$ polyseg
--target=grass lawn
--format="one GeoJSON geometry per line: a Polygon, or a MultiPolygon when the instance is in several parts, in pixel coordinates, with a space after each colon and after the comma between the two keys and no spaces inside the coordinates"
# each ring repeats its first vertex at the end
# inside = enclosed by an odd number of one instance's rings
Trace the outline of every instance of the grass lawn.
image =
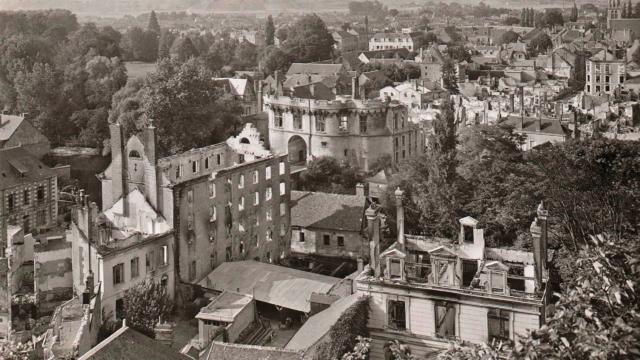
{"type": "Polygon", "coordinates": [[[156,62],[152,63],[148,63],[136,61],[131,61],[129,62],[125,62],[125,64],[127,71],[128,78],[129,80],[146,77],[148,74],[156,70],[157,66],[156,62]]]}

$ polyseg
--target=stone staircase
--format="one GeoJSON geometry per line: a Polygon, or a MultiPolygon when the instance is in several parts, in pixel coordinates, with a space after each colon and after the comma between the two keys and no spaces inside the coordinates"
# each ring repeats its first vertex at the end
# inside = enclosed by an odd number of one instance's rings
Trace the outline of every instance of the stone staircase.
{"type": "Polygon", "coordinates": [[[250,345],[259,345],[257,346],[265,345],[269,341],[270,341],[273,335],[273,331],[271,327],[270,322],[266,319],[259,317],[256,321],[252,326],[251,330],[246,333],[242,338],[238,340],[238,343],[250,345]]]}

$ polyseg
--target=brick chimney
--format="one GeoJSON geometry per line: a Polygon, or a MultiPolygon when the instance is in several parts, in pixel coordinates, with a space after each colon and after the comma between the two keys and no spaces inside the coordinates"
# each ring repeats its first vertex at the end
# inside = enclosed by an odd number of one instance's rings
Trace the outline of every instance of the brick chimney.
{"type": "Polygon", "coordinates": [[[547,243],[548,239],[547,230],[547,225],[548,211],[544,208],[544,204],[542,201],[537,208],[537,216],[531,225],[530,230],[533,240],[533,251],[536,275],[536,284],[539,290],[541,288],[547,267],[547,243]]]}
{"type": "Polygon", "coordinates": [[[379,207],[373,202],[370,207],[364,212],[367,219],[367,226],[370,249],[370,263],[376,277],[381,277],[381,269],[379,256],[380,254],[380,224],[379,207]]]}
{"type": "Polygon", "coordinates": [[[155,340],[167,346],[172,346],[173,342],[174,327],[172,323],[163,322],[160,318],[158,322],[154,327],[155,340]]]}

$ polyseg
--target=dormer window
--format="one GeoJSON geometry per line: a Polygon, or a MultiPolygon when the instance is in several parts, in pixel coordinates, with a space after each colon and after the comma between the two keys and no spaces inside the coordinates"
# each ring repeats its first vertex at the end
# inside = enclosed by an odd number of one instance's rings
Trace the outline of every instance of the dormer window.
{"type": "Polygon", "coordinates": [[[129,158],[141,159],[142,158],[140,154],[137,150],[131,150],[129,153],[129,158]]]}
{"type": "Polygon", "coordinates": [[[389,278],[392,279],[396,279],[401,280],[403,277],[403,271],[402,266],[403,261],[400,259],[395,259],[391,258],[388,262],[388,268],[389,278]]]}

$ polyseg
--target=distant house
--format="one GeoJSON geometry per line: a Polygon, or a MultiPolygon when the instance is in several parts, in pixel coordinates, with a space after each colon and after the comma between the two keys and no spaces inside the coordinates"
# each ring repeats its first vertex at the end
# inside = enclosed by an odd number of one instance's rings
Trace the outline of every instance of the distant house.
{"type": "Polygon", "coordinates": [[[225,93],[233,97],[241,106],[243,110],[242,115],[251,115],[261,111],[260,106],[261,108],[259,96],[262,90],[261,88],[254,88],[254,82],[248,79],[238,78],[215,78],[214,81],[225,89],[225,93]]]}
{"type": "Polygon", "coordinates": [[[610,95],[622,87],[626,79],[626,64],[624,58],[606,49],[602,49],[586,61],[586,72],[585,93],[592,95],[598,95],[605,94],[610,95]]]}
{"type": "Polygon", "coordinates": [[[317,192],[291,191],[291,228],[292,234],[291,253],[301,255],[314,255],[355,259],[361,257],[368,257],[367,242],[362,234],[362,222],[365,206],[364,188],[360,184],[356,195],[346,195],[317,192]]]}
{"type": "Polygon", "coordinates": [[[509,116],[504,122],[514,127],[514,132],[525,136],[525,142],[521,145],[522,150],[526,151],[543,144],[548,143],[560,143],[565,141],[570,138],[570,132],[566,127],[561,124],[559,120],[546,118],[537,118],[514,116],[509,116]]]}
{"type": "Polygon", "coordinates": [[[376,33],[369,41],[369,51],[380,50],[395,49],[404,48],[410,51],[414,51],[414,40],[415,34],[409,33],[376,33]]]}
{"type": "Polygon", "coordinates": [[[339,30],[337,31],[333,31],[331,34],[334,40],[334,48],[342,52],[358,50],[358,36],[352,34],[346,31],[339,30]]]}
{"type": "Polygon", "coordinates": [[[13,147],[20,146],[34,155],[38,158],[41,158],[49,152],[51,145],[49,141],[29,120],[27,114],[17,115],[10,115],[4,113],[0,115],[0,149],[4,149],[13,147]]]}

